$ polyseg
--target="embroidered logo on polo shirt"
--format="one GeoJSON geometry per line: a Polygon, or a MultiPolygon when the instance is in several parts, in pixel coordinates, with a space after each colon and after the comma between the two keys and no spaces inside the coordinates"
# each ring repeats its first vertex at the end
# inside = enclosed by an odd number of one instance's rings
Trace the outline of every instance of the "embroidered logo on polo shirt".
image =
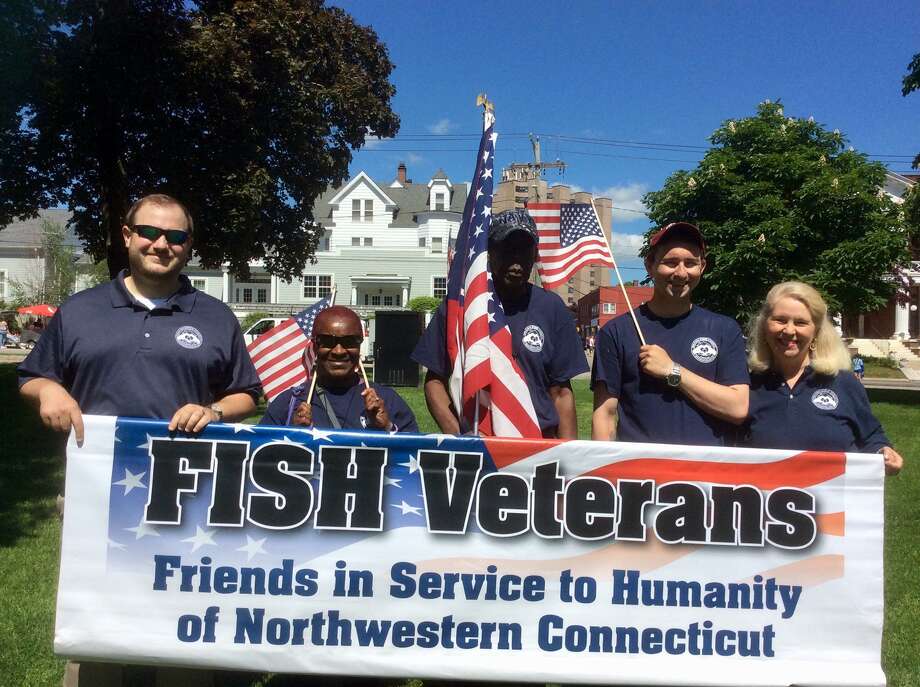
{"type": "Polygon", "coordinates": [[[538,353],[542,351],[544,344],[544,334],[542,330],[539,326],[530,324],[523,331],[522,341],[523,345],[531,352],[538,353]]]}
{"type": "Polygon", "coordinates": [[[708,337],[697,337],[691,344],[690,351],[693,357],[698,361],[704,363],[711,363],[717,358],[718,352],[718,347],[714,340],[708,337]]]}
{"type": "Polygon", "coordinates": [[[203,337],[199,330],[191,326],[184,326],[177,329],[175,336],[175,341],[182,347],[188,349],[195,349],[200,347],[203,342],[203,337]]]}
{"type": "Polygon", "coordinates": [[[816,390],[812,395],[811,400],[814,406],[822,410],[833,410],[837,408],[839,404],[839,400],[838,397],[834,391],[825,388],[816,390]]]}

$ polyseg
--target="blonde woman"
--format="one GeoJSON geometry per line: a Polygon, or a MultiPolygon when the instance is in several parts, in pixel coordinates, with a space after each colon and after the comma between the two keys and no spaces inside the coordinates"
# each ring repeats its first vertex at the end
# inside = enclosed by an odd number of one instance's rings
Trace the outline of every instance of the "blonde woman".
{"type": "Polygon", "coordinates": [[[750,330],[751,349],[748,360],[751,371],[750,406],[745,443],[750,447],[833,451],[876,452],[883,454],[886,474],[898,474],[904,461],[892,447],[879,422],[873,415],[863,386],[852,373],[850,358],[842,341],[827,316],[827,305],[817,290],[805,283],[791,281],[778,284],[771,289],[760,312],[754,320],[750,330]]]}

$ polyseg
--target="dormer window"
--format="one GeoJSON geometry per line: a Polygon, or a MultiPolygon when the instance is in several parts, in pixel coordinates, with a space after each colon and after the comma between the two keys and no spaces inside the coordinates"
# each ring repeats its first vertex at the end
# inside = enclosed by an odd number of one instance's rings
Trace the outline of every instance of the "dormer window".
{"type": "Polygon", "coordinates": [[[435,194],[435,202],[434,211],[445,211],[445,193],[439,192],[435,194]]]}
{"type": "Polygon", "coordinates": [[[431,237],[431,253],[442,253],[443,249],[442,238],[440,237],[431,237]]]}

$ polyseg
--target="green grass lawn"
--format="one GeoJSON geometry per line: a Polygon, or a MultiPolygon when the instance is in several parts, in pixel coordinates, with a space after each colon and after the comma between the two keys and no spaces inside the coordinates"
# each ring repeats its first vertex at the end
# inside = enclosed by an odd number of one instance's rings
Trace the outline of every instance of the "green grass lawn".
{"type": "Polygon", "coordinates": [[[899,379],[904,379],[904,375],[900,370],[896,362],[887,358],[878,358],[868,357],[864,359],[865,367],[864,376],[870,378],[899,379]]]}
{"type": "MultiPolygon", "coordinates": [[[[16,390],[14,365],[0,364],[0,406],[3,410],[0,449],[0,600],[0,686],[59,686],[64,663],[52,654],[54,607],[59,555],[60,525],[55,508],[55,497],[62,490],[63,475],[60,440],[42,428],[33,411],[22,404],[16,390]]],[[[920,392],[869,390],[873,408],[908,465],[900,477],[886,481],[886,522],[885,635],[883,645],[883,661],[891,687],[914,687],[920,684],[920,590],[915,574],[920,567],[920,530],[917,526],[916,508],[920,498],[920,392]]],[[[577,380],[573,385],[576,392],[580,437],[590,437],[590,394],[586,382],[577,380]]],[[[301,682],[296,678],[277,676],[253,682],[244,676],[220,674],[217,682],[224,687],[243,687],[251,682],[269,687],[284,687],[301,682]]],[[[421,390],[398,389],[415,412],[423,432],[437,431],[427,412],[421,390]]]]}

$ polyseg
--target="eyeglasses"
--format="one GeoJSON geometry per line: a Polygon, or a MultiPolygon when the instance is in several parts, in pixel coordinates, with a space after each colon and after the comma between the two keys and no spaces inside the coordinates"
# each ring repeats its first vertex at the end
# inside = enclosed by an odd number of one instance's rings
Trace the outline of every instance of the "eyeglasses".
{"type": "Polygon", "coordinates": [[[167,243],[171,245],[184,245],[188,240],[191,234],[187,231],[178,229],[163,229],[158,227],[147,225],[132,225],[131,230],[146,240],[153,242],[157,241],[161,236],[165,236],[167,243]]]}
{"type": "Polygon", "coordinates": [[[337,345],[341,345],[345,349],[359,349],[364,338],[359,335],[354,335],[336,336],[328,334],[317,334],[312,337],[319,348],[335,349],[337,345]]]}

